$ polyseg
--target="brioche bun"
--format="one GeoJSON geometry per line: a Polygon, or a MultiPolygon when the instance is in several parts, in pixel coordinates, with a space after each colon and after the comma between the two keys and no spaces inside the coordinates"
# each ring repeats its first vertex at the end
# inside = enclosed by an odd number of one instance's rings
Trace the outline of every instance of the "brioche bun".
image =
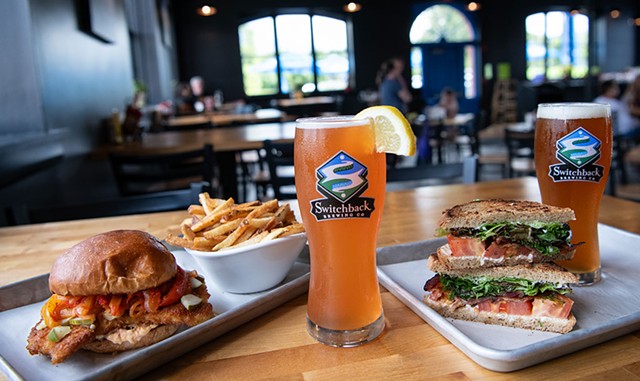
{"type": "Polygon", "coordinates": [[[115,230],[91,237],[73,246],[55,260],[49,278],[49,285],[51,292],[60,295],[69,295],[80,296],[91,295],[124,294],[131,293],[157,286],[171,279],[177,273],[177,266],[174,256],[164,245],[151,235],[145,232],[134,230],[115,230]]]}

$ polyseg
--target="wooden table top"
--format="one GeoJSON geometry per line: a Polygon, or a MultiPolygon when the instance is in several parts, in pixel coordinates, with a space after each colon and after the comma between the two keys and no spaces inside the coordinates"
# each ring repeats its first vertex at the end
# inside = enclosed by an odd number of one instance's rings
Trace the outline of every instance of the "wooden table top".
{"type": "MultiPolygon", "coordinates": [[[[299,297],[181,357],[174,360],[144,376],[147,380],[256,379],[449,379],[497,380],[600,379],[640,379],[640,331],[635,332],[545,363],[512,373],[497,373],[482,368],[467,357],[386,290],[381,290],[387,325],[385,332],[379,339],[357,348],[339,349],[316,343],[305,331],[306,296],[299,297]]],[[[130,228],[145,230],[159,237],[176,228],[185,215],[182,211],[4,228],[0,229],[0,286],[48,272],[55,257],[73,244],[94,234],[113,229],[130,228]]],[[[441,211],[455,204],[478,198],[503,198],[540,200],[535,178],[520,178],[495,182],[486,182],[468,185],[435,186],[388,193],[378,241],[380,247],[432,238],[441,211]]],[[[640,234],[640,204],[606,197],[602,201],[600,222],[640,234]]]]}
{"type": "Polygon", "coordinates": [[[210,122],[215,126],[222,126],[231,124],[246,123],[254,123],[277,122],[287,118],[286,113],[277,113],[277,109],[275,113],[258,112],[252,113],[218,112],[205,113],[195,115],[177,116],[168,120],[167,123],[171,126],[185,126],[210,122]]]}
{"type": "Polygon", "coordinates": [[[247,150],[261,148],[264,140],[285,141],[292,141],[295,134],[295,122],[283,122],[241,125],[241,126],[185,131],[170,131],[142,134],[142,142],[137,142],[119,145],[111,145],[107,147],[102,147],[101,150],[125,152],[147,153],[160,153],[176,151],[184,151],[201,148],[206,143],[212,144],[216,152],[223,152],[247,150]]]}

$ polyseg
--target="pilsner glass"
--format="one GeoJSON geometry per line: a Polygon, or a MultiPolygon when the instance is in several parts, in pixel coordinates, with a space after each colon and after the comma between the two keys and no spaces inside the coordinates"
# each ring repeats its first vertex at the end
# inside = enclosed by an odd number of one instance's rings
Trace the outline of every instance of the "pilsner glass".
{"type": "Polygon", "coordinates": [[[612,152],[612,127],[610,105],[591,103],[556,103],[538,105],[535,135],[535,159],[537,176],[543,202],[552,205],[572,208],[577,220],[569,222],[573,233],[572,242],[585,242],[577,248],[574,259],[558,262],[579,277],[579,284],[587,285],[600,281],[601,271],[597,223],[600,203],[606,184],[610,167],[612,152]]]}
{"type": "Polygon", "coordinates": [[[322,343],[338,347],[352,347],[371,341],[384,330],[384,322],[382,306],[376,271],[376,248],[377,234],[384,204],[386,176],[385,154],[376,152],[374,128],[370,119],[355,119],[349,116],[310,118],[298,119],[296,126],[294,153],[296,190],[302,218],[309,242],[311,265],[307,315],[307,329],[310,335],[322,343]]]}

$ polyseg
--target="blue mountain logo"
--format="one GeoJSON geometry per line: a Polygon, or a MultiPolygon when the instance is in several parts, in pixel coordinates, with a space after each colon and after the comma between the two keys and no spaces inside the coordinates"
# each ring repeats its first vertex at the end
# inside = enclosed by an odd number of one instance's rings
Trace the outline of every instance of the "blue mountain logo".
{"type": "Polygon", "coordinates": [[[367,174],[369,169],[343,151],[340,151],[316,170],[317,181],[317,190],[327,197],[331,197],[343,203],[355,196],[361,194],[368,186],[367,174]]]}
{"type": "Polygon", "coordinates": [[[600,157],[600,151],[601,143],[597,138],[581,127],[557,141],[557,158],[562,161],[577,168],[581,168],[588,164],[593,162],[600,157]]]}

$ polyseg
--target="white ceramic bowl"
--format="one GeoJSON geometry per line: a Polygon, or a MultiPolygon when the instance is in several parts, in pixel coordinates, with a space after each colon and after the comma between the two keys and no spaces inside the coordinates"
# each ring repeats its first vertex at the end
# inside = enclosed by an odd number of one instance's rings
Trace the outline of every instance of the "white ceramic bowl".
{"type": "Polygon", "coordinates": [[[291,268],[306,242],[306,233],[301,233],[282,238],[277,238],[271,241],[213,252],[208,252],[185,249],[195,259],[208,282],[211,281],[224,291],[235,293],[250,293],[262,291],[273,287],[282,282],[291,268]]]}

